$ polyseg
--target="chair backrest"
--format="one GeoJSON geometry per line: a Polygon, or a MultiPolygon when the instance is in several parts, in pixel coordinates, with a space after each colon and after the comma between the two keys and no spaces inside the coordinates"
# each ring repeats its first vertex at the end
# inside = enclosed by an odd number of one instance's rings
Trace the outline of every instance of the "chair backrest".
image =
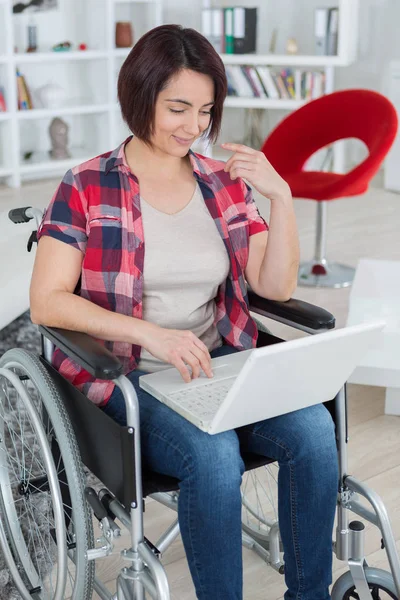
{"type": "Polygon", "coordinates": [[[274,167],[281,175],[300,171],[306,162],[316,151],[339,140],[351,138],[356,138],[365,143],[369,151],[369,155],[379,165],[389,150],[396,136],[398,124],[397,112],[391,102],[383,95],[373,91],[362,89],[350,89],[325,95],[304,105],[281,121],[264,142],[262,151],[274,167]]]}

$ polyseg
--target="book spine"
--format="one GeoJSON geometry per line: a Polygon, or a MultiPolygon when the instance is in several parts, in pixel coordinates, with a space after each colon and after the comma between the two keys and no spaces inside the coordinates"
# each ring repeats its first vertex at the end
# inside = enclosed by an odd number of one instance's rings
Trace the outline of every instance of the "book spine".
{"type": "Polygon", "coordinates": [[[22,81],[22,76],[18,71],[17,73],[17,84],[18,102],[18,106],[19,110],[26,110],[28,109],[27,100],[24,87],[22,81]]]}
{"type": "Polygon", "coordinates": [[[0,87],[0,112],[6,112],[7,108],[5,99],[5,95],[4,88],[2,87],[0,87]]]}
{"type": "Polygon", "coordinates": [[[272,99],[279,99],[279,92],[277,87],[271,74],[270,69],[266,66],[258,66],[257,71],[265,88],[269,98],[272,99]]]}
{"type": "Polygon", "coordinates": [[[253,96],[256,97],[260,97],[260,95],[251,75],[249,66],[242,66],[241,69],[247,79],[252,90],[253,96]]]}
{"type": "Polygon", "coordinates": [[[23,86],[28,109],[32,109],[33,107],[33,105],[30,92],[24,76],[22,74],[21,76],[22,82],[22,86],[23,86]]]}
{"type": "Polygon", "coordinates": [[[249,68],[248,66],[248,73],[251,78],[256,89],[259,97],[267,97],[267,95],[261,83],[256,70],[254,66],[250,66],[249,68]]]}
{"type": "Polygon", "coordinates": [[[283,99],[290,99],[290,96],[286,88],[281,75],[280,73],[272,73],[272,76],[279,91],[280,98],[283,99]]]}
{"type": "Polygon", "coordinates": [[[233,65],[232,68],[232,73],[234,74],[235,80],[237,84],[237,89],[240,97],[253,97],[253,91],[246,77],[242,71],[239,65],[233,65]]]}
{"type": "Polygon", "coordinates": [[[231,69],[228,65],[225,68],[227,80],[228,88],[228,96],[239,96],[238,91],[236,85],[235,80],[232,74],[231,69]]]}

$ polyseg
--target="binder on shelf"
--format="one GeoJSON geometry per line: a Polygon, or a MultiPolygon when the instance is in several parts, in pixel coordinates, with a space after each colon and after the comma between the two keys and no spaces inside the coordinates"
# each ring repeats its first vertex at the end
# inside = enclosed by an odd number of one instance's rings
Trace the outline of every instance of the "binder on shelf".
{"type": "Polygon", "coordinates": [[[338,45],[338,30],[339,14],[339,10],[336,6],[335,8],[329,8],[328,30],[327,39],[327,54],[333,56],[337,55],[338,45]]]}
{"type": "Polygon", "coordinates": [[[233,7],[233,33],[234,39],[233,43],[234,49],[234,54],[239,54],[256,53],[256,40],[257,18],[257,8],[233,7]]]}
{"type": "Polygon", "coordinates": [[[212,9],[208,8],[203,8],[202,11],[202,27],[201,31],[204,36],[210,41],[211,41],[212,35],[212,9]]]}
{"type": "Polygon", "coordinates": [[[233,8],[224,8],[224,24],[225,28],[224,32],[225,36],[225,54],[234,54],[234,47],[233,24],[233,8]]]}
{"type": "Polygon", "coordinates": [[[329,8],[315,8],[315,50],[317,55],[327,55],[327,42],[329,19],[329,8]]]}
{"type": "Polygon", "coordinates": [[[210,40],[215,49],[219,53],[223,53],[225,48],[224,29],[224,13],[223,9],[219,8],[211,9],[212,13],[211,20],[211,38],[210,40]]]}

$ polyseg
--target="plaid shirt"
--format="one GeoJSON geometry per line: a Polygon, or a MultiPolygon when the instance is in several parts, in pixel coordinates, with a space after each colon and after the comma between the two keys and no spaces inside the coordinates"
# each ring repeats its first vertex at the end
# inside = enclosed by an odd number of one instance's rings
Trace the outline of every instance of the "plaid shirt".
{"type": "MultiPolygon", "coordinates": [[[[126,163],[124,148],[130,137],[113,152],[108,152],[73,168],[66,173],[47,210],[38,232],[38,238],[47,235],[71,245],[83,252],[80,296],[108,310],[141,319],[143,307],[143,274],[145,243],[140,204],[139,182],[126,163]]],[[[244,275],[249,249],[249,235],[268,230],[268,226],[258,212],[249,187],[239,178],[232,181],[229,174],[224,171],[224,162],[208,158],[190,151],[189,155],[193,170],[206,204],[224,243],[230,259],[230,271],[226,280],[219,288],[217,296],[215,324],[225,343],[241,350],[255,347],[257,339],[257,327],[249,313],[246,281],[244,275]]],[[[57,348],[53,356],[53,363],[60,373],[97,404],[105,404],[111,395],[115,385],[112,381],[96,379],[57,348]]],[[[124,342],[106,342],[98,339],[122,362],[124,374],[136,369],[142,347],[124,342]]]]}

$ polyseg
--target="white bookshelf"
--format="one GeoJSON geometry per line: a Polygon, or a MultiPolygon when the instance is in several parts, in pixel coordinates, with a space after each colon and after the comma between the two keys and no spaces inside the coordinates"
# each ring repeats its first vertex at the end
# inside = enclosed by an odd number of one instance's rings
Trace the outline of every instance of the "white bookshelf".
{"type": "MultiPolygon", "coordinates": [[[[29,16],[12,15],[12,0],[0,0],[0,85],[6,89],[7,113],[0,113],[0,182],[17,188],[24,179],[60,175],[68,168],[90,157],[115,147],[129,132],[119,113],[116,90],[117,74],[130,49],[114,47],[115,21],[132,21],[135,41],[148,29],[163,23],[162,0],[70,0],[60,3],[59,10],[33,14],[38,27],[39,49],[34,53],[26,53],[26,30],[29,16]],[[58,109],[44,108],[36,101],[32,110],[18,111],[15,72],[17,67],[25,77],[35,99],[35,90],[52,81],[69,90],[79,90],[80,97],[68,98],[58,109]],[[66,161],[49,160],[50,139],[47,131],[53,117],[62,117],[69,126],[69,144],[72,157],[66,161]],[[50,46],[66,40],[72,41],[74,49],[66,52],[52,52],[50,46]],[[80,51],[75,49],[82,41],[88,44],[88,50],[80,51]],[[27,160],[23,157],[32,151],[32,157],[27,160]]],[[[238,64],[314,68],[325,70],[326,92],[334,91],[335,70],[350,64],[356,59],[358,10],[358,0],[329,0],[329,7],[336,3],[339,8],[338,56],[292,55],[278,54],[220,55],[226,65],[238,64]]],[[[258,109],[292,111],[303,105],[306,101],[245,97],[227,97],[225,104],[226,109],[258,109]]],[[[297,4],[306,0],[292,0],[297,4]]],[[[314,0],[322,4],[326,0],[314,0]]]]}
{"type": "Polygon", "coordinates": [[[67,169],[116,146],[129,133],[116,107],[116,88],[118,71],[131,48],[115,48],[115,22],[120,21],[129,21],[133,24],[134,41],[148,30],[162,23],[162,0],[70,0],[60,3],[60,8],[53,11],[16,15],[12,14],[12,0],[0,0],[0,84],[6,91],[7,113],[0,112],[0,183],[19,188],[23,180],[62,175],[67,169]],[[52,160],[49,155],[51,145],[48,129],[54,117],[61,117],[69,126],[69,158],[65,160],[52,160]],[[42,86],[53,82],[67,90],[66,99],[58,108],[45,108],[40,104],[38,90],[42,86]],[[33,98],[34,108],[29,110],[17,110],[16,68],[24,75],[33,98]],[[28,21],[33,15],[38,29],[38,50],[34,53],[26,53],[27,39],[26,35],[28,21]],[[52,52],[52,46],[67,40],[74,44],[70,51],[52,52]],[[77,50],[81,42],[87,43],[87,50],[77,50]],[[75,98],[70,95],[69,90],[74,90],[75,98]]]}
{"type": "MultiPolygon", "coordinates": [[[[256,54],[220,54],[225,65],[231,65],[266,66],[274,69],[278,67],[287,68],[304,68],[304,70],[322,70],[325,75],[325,93],[332,93],[335,88],[335,68],[343,68],[357,60],[359,9],[359,0],[316,0],[315,5],[309,0],[293,0],[299,10],[306,6],[308,7],[308,13],[303,15],[298,24],[295,23],[294,34],[297,27],[307,29],[308,35],[307,43],[303,44],[308,51],[313,50],[314,36],[313,12],[315,8],[323,6],[330,7],[337,6],[339,10],[338,37],[337,55],[314,55],[310,53],[292,55],[279,53],[273,54],[260,52],[256,54]]],[[[225,107],[231,109],[258,109],[291,111],[299,108],[307,102],[306,100],[282,99],[273,100],[266,98],[228,96],[225,102],[225,107]]],[[[338,172],[344,172],[345,154],[345,149],[342,141],[334,145],[334,169],[338,172]]],[[[207,154],[212,155],[213,149],[208,146],[207,154]]],[[[260,43],[260,24],[258,24],[258,40],[260,43]]],[[[265,50],[265,38],[262,45],[265,50]]]]}

